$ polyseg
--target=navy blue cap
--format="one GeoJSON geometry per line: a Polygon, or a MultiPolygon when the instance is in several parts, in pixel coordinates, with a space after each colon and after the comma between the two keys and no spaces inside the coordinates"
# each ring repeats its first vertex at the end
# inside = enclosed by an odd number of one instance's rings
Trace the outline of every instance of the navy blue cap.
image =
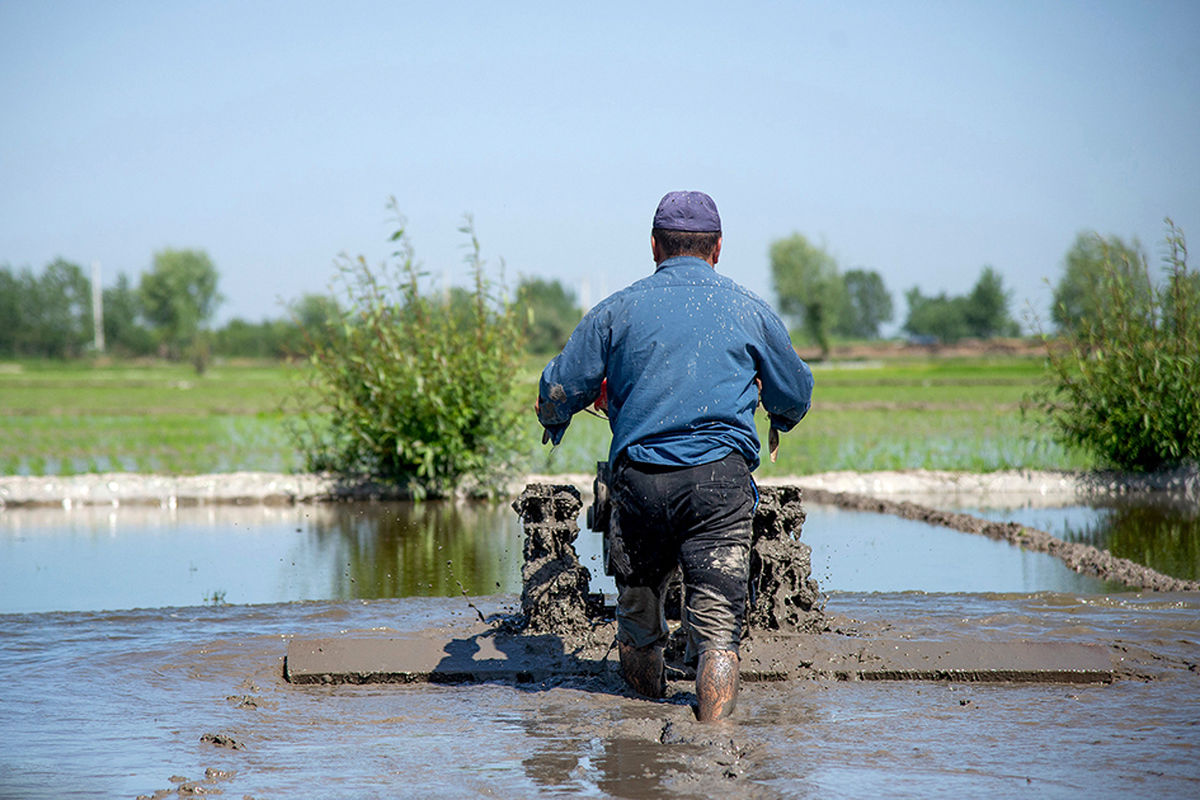
{"type": "Polygon", "coordinates": [[[702,192],[694,191],[674,191],[666,194],[660,202],[655,213],[652,228],[657,229],[696,232],[721,232],[721,224],[716,205],[710,196],[702,192]]]}

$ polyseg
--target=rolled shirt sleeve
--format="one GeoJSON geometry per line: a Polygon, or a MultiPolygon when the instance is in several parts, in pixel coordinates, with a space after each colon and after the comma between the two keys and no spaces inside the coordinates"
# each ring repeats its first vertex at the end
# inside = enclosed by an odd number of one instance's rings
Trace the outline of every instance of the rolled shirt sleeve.
{"type": "Polygon", "coordinates": [[[783,432],[790,431],[810,410],[814,381],[810,367],[795,352],[787,332],[781,321],[773,313],[764,320],[764,335],[763,352],[759,354],[758,362],[759,376],[762,383],[761,401],[764,409],[769,415],[771,426],[783,432]]]}
{"type": "Polygon", "coordinates": [[[569,424],[571,417],[591,404],[599,395],[606,368],[605,340],[601,327],[602,308],[597,307],[582,320],[570,337],[562,352],[551,360],[544,369],[539,382],[538,421],[548,430],[554,445],[559,443],[569,424]]]}

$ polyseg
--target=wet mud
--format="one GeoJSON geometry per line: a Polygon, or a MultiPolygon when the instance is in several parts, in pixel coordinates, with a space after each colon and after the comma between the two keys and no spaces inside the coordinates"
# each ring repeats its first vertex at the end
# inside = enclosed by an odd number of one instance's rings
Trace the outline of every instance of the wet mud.
{"type": "MultiPolygon", "coordinates": [[[[982,596],[901,594],[840,594],[829,599],[827,614],[848,641],[876,638],[995,643],[1017,637],[1077,644],[1104,642],[1143,678],[1099,685],[802,679],[746,683],[734,718],[715,727],[692,720],[690,691],[677,682],[666,701],[646,701],[630,694],[615,671],[526,682],[498,680],[455,685],[295,685],[285,681],[281,667],[287,643],[299,635],[335,638],[417,636],[433,627],[479,626],[474,613],[457,597],[0,617],[0,679],[5,707],[6,746],[0,756],[0,797],[160,797],[221,792],[227,797],[414,796],[433,798],[571,796],[641,798],[701,797],[875,798],[896,796],[1191,797],[1200,789],[1200,731],[1190,699],[1200,695],[1200,601],[1195,594],[1155,594],[1086,598],[1063,595],[982,596]],[[211,732],[243,744],[237,750],[200,740],[211,732]]],[[[518,612],[519,596],[474,599],[490,620],[518,612]]]]}
{"type": "Polygon", "coordinates": [[[792,486],[774,487],[759,487],[760,500],[755,512],[750,567],[750,592],[747,610],[747,626],[752,631],[817,632],[825,626],[818,583],[811,576],[811,548],[800,540],[805,515],[800,488],[792,486]]]}
{"type": "MultiPolygon", "coordinates": [[[[582,505],[580,492],[572,485],[536,483],[528,485],[511,506],[521,519],[525,536],[521,616],[514,626],[533,634],[549,633],[561,637],[569,647],[596,643],[597,628],[613,621],[612,609],[604,606],[603,599],[590,592],[590,572],[580,562],[573,543],[581,532],[577,522],[582,505]]],[[[816,632],[824,626],[819,587],[811,575],[811,549],[799,540],[805,515],[798,487],[762,487],[754,518],[746,624],[751,631],[816,632]]],[[[678,606],[678,589],[674,605],[668,592],[667,606],[678,606]]]]}
{"type": "Polygon", "coordinates": [[[941,510],[907,501],[900,501],[852,492],[840,492],[806,487],[805,494],[811,502],[834,505],[844,509],[888,514],[968,533],[976,534],[1054,556],[1076,572],[1124,584],[1130,588],[1161,592],[1199,591],[1200,582],[1179,579],[1087,544],[1064,541],[1047,532],[1010,522],[995,522],[967,514],[941,510]]]}
{"type": "Polygon", "coordinates": [[[590,571],[581,564],[573,543],[581,532],[577,521],[582,505],[580,493],[574,486],[561,484],[530,484],[511,505],[522,521],[525,538],[523,548],[521,616],[516,625],[532,634],[553,633],[572,641],[585,639],[603,612],[590,597],[590,571]]]}

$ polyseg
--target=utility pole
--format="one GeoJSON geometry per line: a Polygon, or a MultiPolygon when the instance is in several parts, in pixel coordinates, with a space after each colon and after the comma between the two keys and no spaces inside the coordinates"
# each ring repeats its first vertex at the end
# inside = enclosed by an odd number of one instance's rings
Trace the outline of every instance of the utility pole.
{"type": "Polygon", "coordinates": [[[103,310],[100,263],[94,260],[91,265],[92,275],[91,285],[94,334],[94,347],[97,353],[105,352],[105,345],[103,321],[103,310]]]}

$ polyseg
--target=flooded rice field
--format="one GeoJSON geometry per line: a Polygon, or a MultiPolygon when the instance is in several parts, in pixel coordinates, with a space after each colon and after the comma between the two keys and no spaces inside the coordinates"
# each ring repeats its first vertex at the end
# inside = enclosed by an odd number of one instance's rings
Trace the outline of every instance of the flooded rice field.
{"type": "MultiPolygon", "coordinates": [[[[1119,680],[1103,685],[800,681],[746,684],[733,721],[710,727],[693,722],[686,682],[662,703],[632,698],[614,671],[528,684],[299,686],[284,682],[281,663],[291,637],[411,633],[475,617],[463,593],[488,617],[513,611],[520,590],[521,528],[508,506],[383,503],[246,507],[9,509],[0,518],[0,797],[130,797],[218,793],[233,797],[768,797],[1006,796],[1022,793],[1043,797],[1200,796],[1200,595],[1135,593],[1077,574],[1052,557],[976,536],[883,515],[810,505],[802,537],[813,549],[813,570],[835,618],[886,627],[897,636],[1101,643],[1139,665],[1119,680]]],[[[599,538],[585,531],[576,543],[597,591],[612,586],[598,574],[599,538]]]]}
{"type": "MultiPolygon", "coordinates": [[[[0,514],[0,613],[113,610],[218,604],[254,604],[312,600],[344,600],[519,593],[522,533],[518,518],[506,504],[396,503],[308,505],[194,506],[169,509],[142,506],[9,509],[0,514]]],[[[1018,592],[1053,591],[1095,593],[1121,587],[1073,572],[1056,558],[976,536],[892,516],[810,504],[802,538],[813,548],[813,575],[825,591],[1018,592]]],[[[600,536],[585,530],[576,542],[581,561],[593,571],[593,591],[615,591],[611,580],[600,573],[600,536]]]]}
{"type": "Polygon", "coordinates": [[[1147,494],[1097,501],[1094,505],[1062,507],[964,508],[967,512],[995,520],[1009,520],[1047,531],[1064,540],[1089,544],[1110,551],[1117,556],[1130,559],[1172,576],[1189,580],[1200,580],[1200,504],[1147,494]]]}

